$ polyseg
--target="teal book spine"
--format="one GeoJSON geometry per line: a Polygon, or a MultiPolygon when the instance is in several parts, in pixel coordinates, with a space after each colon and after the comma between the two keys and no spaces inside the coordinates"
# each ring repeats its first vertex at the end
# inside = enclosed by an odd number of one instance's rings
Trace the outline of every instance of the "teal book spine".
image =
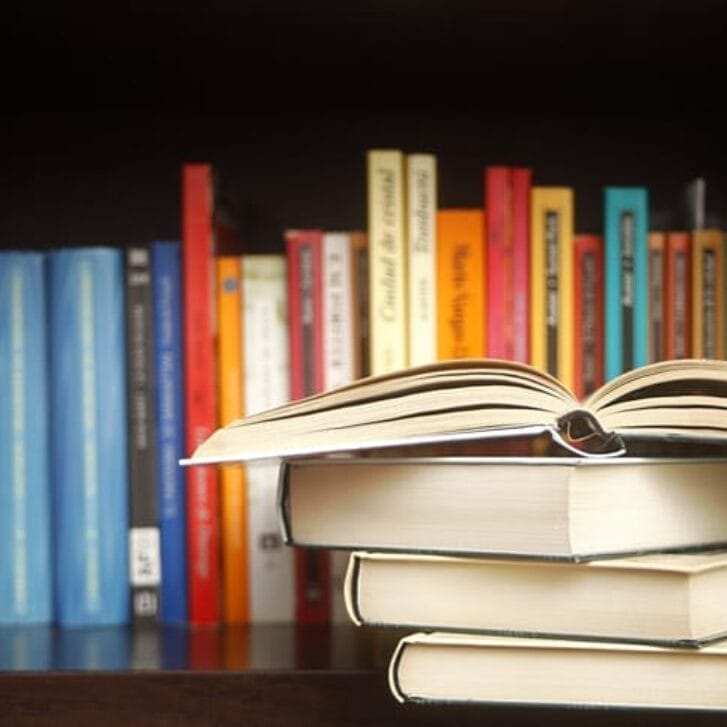
{"type": "Polygon", "coordinates": [[[604,195],[605,251],[604,320],[604,359],[605,379],[609,380],[628,370],[648,364],[648,193],[645,187],[607,187],[604,195]]]}
{"type": "Polygon", "coordinates": [[[128,487],[124,286],[123,252],[112,248],[73,248],[49,252],[51,451],[54,497],[57,620],[62,625],[107,625],[127,623],[129,616],[129,577],[127,543],[129,518],[128,487]]]}
{"type": "Polygon", "coordinates": [[[47,339],[44,258],[42,253],[4,252],[0,254],[0,624],[13,625],[50,622],[53,616],[49,464],[47,339]]]}

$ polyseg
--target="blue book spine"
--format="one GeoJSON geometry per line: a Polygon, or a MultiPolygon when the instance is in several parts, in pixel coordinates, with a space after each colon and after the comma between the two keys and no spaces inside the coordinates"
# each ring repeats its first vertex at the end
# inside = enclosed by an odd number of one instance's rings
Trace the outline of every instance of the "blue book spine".
{"type": "Polygon", "coordinates": [[[47,337],[44,258],[41,253],[0,252],[0,624],[26,624],[51,622],[53,615],[53,586],[52,579],[49,462],[47,337]]]}
{"type": "Polygon", "coordinates": [[[605,189],[604,203],[605,271],[604,301],[605,331],[604,351],[605,379],[609,380],[628,370],[648,364],[648,194],[645,188],[621,188],[611,187],[605,189]]]}
{"type": "Polygon", "coordinates": [[[154,322],[154,358],[156,385],[157,462],[162,569],[161,600],[161,618],[166,623],[184,622],[187,618],[186,508],[184,474],[178,462],[184,455],[184,442],[182,354],[181,246],[180,242],[157,242],[152,244],[152,278],[154,322]]]}
{"type": "Polygon", "coordinates": [[[124,284],[123,254],[120,250],[108,248],[54,250],[49,256],[51,449],[54,497],[57,619],[63,625],[109,625],[126,623],[129,617],[128,524],[128,486],[124,284]]]}

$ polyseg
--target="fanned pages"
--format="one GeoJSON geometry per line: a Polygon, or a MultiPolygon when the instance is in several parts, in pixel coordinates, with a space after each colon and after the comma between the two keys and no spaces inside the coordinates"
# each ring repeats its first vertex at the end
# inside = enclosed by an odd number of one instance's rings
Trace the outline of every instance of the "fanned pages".
{"type": "Polygon", "coordinates": [[[727,361],[688,359],[654,363],[618,376],[581,402],[554,377],[527,365],[493,359],[472,359],[451,360],[370,378],[232,422],[209,437],[184,464],[201,464],[313,455],[413,445],[436,444],[548,433],[556,443],[582,456],[635,454],[641,441],[652,442],[657,449],[678,442],[727,445],[727,361]]]}

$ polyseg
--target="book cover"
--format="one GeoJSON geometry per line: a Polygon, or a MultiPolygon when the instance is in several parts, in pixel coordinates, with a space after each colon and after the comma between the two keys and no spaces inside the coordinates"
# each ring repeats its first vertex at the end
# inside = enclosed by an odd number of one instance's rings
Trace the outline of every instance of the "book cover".
{"type": "Polygon", "coordinates": [[[352,270],[351,275],[354,312],[353,316],[355,349],[354,363],[356,379],[368,376],[370,372],[369,307],[368,258],[368,239],[366,233],[361,231],[351,231],[351,238],[352,249],[351,256],[352,270]]]}
{"type": "Polygon", "coordinates": [[[371,356],[371,370],[373,374],[381,374],[406,368],[409,360],[408,349],[406,246],[405,183],[404,156],[400,150],[375,149],[367,153],[367,166],[370,318],[371,356]]]}
{"type": "Polygon", "coordinates": [[[670,231],[666,233],[664,263],[664,310],[663,314],[664,324],[664,359],[688,358],[691,354],[692,292],[691,263],[691,234],[687,232],[670,231]]]}
{"type": "MultiPolygon", "coordinates": [[[[220,485],[222,573],[222,618],[227,623],[242,623],[249,621],[249,570],[247,544],[247,500],[244,468],[237,466],[228,466],[220,469],[219,475],[220,485]]],[[[242,394],[244,375],[242,364],[242,334],[241,259],[239,255],[224,255],[216,258],[218,335],[217,362],[218,401],[220,425],[224,425],[243,416],[242,394]]]]}
{"type": "MultiPolygon", "coordinates": [[[[217,427],[215,351],[215,314],[213,257],[214,253],[213,218],[214,195],[211,164],[188,164],[182,165],[182,233],[185,412],[186,446],[190,452],[217,427]]],[[[187,473],[187,525],[189,621],[195,624],[217,623],[220,617],[219,518],[218,476],[215,468],[199,468],[187,473]]]]}
{"type": "Polygon", "coordinates": [[[26,252],[0,252],[0,593],[0,624],[14,625],[50,622],[53,618],[53,598],[51,500],[48,385],[45,261],[42,253],[26,252]]]}
{"type": "Polygon", "coordinates": [[[666,233],[659,231],[650,231],[647,236],[648,256],[648,329],[649,333],[648,350],[648,362],[660,361],[665,359],[665,332],[664,317],[664,277],[666,237],[666,233]]]}
{"type": "Polygon", "coordinates": [[[441,360],[456,358],[480,357],[484,355],[485,341],[484,238],[485,215],[481,209],[453,209],[437,211],[437,235],[438,239],[437,264],[438,332],[437,338],[438,355],[441,360]]]}
{"type": "Polygon", "coordinates": [[[648,264],[647,237],[649,224],[648,211],[648,191],[642,187],[607,187],[604,192],[605,256],[604,312],[605,318],[605,377],[607,381],[621,373],[646,364],[648,359],[648,264]]]}
{"type": "Polygon", "coordinates": [[[57,621],[63,625],[106,625],[126,623],[129,617],[128,529],[129,525],[125,323],[124,298],[124,267],[122,250],[110,248],[67,248],[49,252],[49,284],[51,464],[54,480],[54,534],[57,621]]]}
{"type": "Polygon", "coordinates": [[[536,187],[531,189],[531,363],[555,376],[570,389],[573,385],[573,320],[574,316],[573,295],[573,228],[574,210],[573,189],[564,187],[536,187]]]}
{"type": "Polygon", "coordinates": [[[135,622],[158,620],[160,608],[161,555],[158,508],[156,431],[154,425],[154,391],[153,324],[150,250],[148,246],[130,247],[125,252],[126,355],[129,480],[129,574],[131,593],[131,615],[135,622]]]}
{"type": "Polygon", "coordinates": [[[27,671],[34,672],[50,670],[55,668],[54,638],[56,631],[50,623],[27,623],[22,625],[10,624],[0,626],[0,670],[7,672],[27,671]]]}
{"type": "MultiPolygon", "coordinates": [[[[288,284],[285,255],[244,255],[242,259],[242,300],[244,308],[243,329],[244,410],[246,415],[251,415],[285,403],[290,399],[290,363],[288,321],[288,284]]],[[[289,622],[295,619],[295,584],[294,553],[283,545],[279,529],[275,500],[278,473],[276,465],[259,462],[246,465],[247,488],[250,618],[252,622],[289,622]]]]}
{"type": "Polygon", "coordinates": [[[512,219],[511,223],[512,237],[512,359],[524,363],[529,363],[530,356],[530,217],[532,170],[528,168],[514,167],[512,171],[512,219]]]}
{"type": "Polygon", "coordinates": [[[408,217],[407,226],[407,238],[409,365],[413,366],[431,363],[437,359],[437,333],[436,264],[437,256],[436,221],[437,199],[437,161],[435,156],[430,154],[409,154],[406,158],[406,181],[407,187],[406,200],[408,217]]]}
{"type": "MultiPolygon", "coordinates": [[[[323,350],[323,231],[315,230],[288,230],[285,237],[287,258],[290,352],[291,398],[295,400],[321,392],[325,389],[323,350]]],[[[327,552],[301,550],[295,551],[296,575],[296,620],[302,623],[326,623],[330,618],[330,558],[327,552]]]]}
{"type": "Polygon", "coordinates": [[[600,235],[575,235],[573,256],[574,262],[573,274],[574,286],[574,373],[574,392],[579,399],[585,398],[603,384],[603,239],[600,235]]]}
{"type": "Polygon", "coordinates": [[[723,256],[724,234],[722,230],[714,229],[703,229],[692,232],[692,350],[691,355],[698,358],[724,359],[724,328],[723,324],[724,306],[724,267],[723,256]]]}
{"type": "Polygon", "coordinates": [[[187,560],[185,471],[177,464],[184,455],[185,443],[183,373],[181,246],[180,241],[156,241],[151,245],[152,265],[152,290],[154,321],[154,363],[156,387],[155,414],[157,445],[157,484],[161,554],[161,620],[167,623],[181,623],[187,621],[187,560]]]}

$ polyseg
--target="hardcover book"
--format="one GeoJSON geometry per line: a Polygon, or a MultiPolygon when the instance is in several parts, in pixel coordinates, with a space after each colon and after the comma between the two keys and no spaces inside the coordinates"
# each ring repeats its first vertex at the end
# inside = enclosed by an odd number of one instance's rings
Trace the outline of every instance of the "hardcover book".
{"type": "Polygon", "coordinates": [[[53,618],[53,596],[51,502],[47,343],[48,336],[46,299],[45,260],[43,253],[1,252],[0,257],[0,593],[0,624],[14,625],[50,622],[53,618]]]}
{"type": "Polygon", "coordinates": [[[663,315],[665,331],[664,350],[666,359],[685,358],[691,356],[691,333],[692,309],[691,292],[692,288],[691,271],[691,234],[686,232],[669,231],[666,236],[664,266],[664,311],[663,315]]]}
{"type": "Polygon", "coordinates": [[[346,582],[346,601],[351,619],[358,624],[415,629],[459,631],[583,639],[612,640],[670,645],[696,646],[727,636],[727,616],[722,605],[727,597],[727,551],[701,553],[660,554],[598,560],[580,564],[562,563],[551,560],[493,559],[357,552],[351,554],[346,582]]]}
{"type": "Polygon", "coordinates": [[[665,289],[664,280],[666,233],[662,232],[649,232],[647,237],[648,251],[648,328],[649,332],[648,353],[649,362],[665,360],[665,336],[664,313],[665,304],[664,297],[665,289]]]}
{"type": "Polygon", "coordinates": [[[724,355],[724,327],[723,323],[724,307],[724,232],[717,229],[694,230],[692,237],[691,259],[692,281],[692,355],[696,357],[723,359],[724,355]]]}
{"type": "Polygon", "coordinates": [[[54,487],[54,520],[57,621],[63,625],[109,625],[126,623],[129,619],[128,512],[129,481],[128,476],[124,271],[122,250],[111,248],[66,248],[49,253],[49,281],[51,457],[54,487]]]}

